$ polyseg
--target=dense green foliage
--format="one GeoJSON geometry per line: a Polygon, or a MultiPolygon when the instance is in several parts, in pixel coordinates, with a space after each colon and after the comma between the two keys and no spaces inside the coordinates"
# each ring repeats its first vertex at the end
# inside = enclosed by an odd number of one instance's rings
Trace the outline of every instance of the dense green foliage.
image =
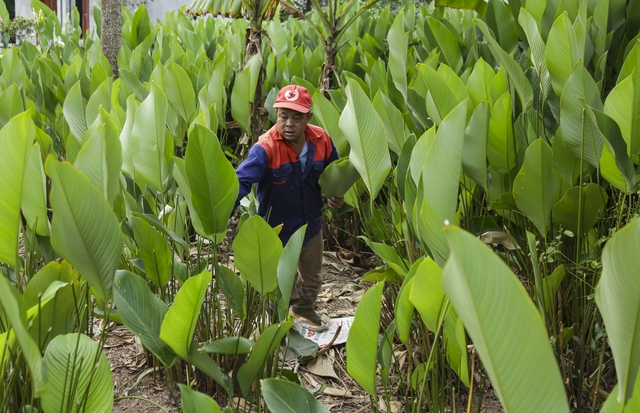
{"type": "Polygon", "coordinates": [[[314,96],[313,121],[328,130],[343,158],[322,177],[327,193],[345,194],[346,206],[327,216],[340,231],[339,240],[375,254],[380,265],[362,279],[378,282],[362,299],[347,347],[347,370],[371,396],[374,409],[401,394],[406,411],[444,411],[460,401],[460,388],[476,388],[469,403],[479,409],[489,380],[506,411],[633,411],[639,400],[638,290],[638,157],[640,153],[640,23],[636,3],[531,0],[507,3],[492,1],[418,5],[407,0],[400,11],[364,9],[350,3],[294,18],[265,2],[241,1],[250,19],[192,18],[176,10],[154,25],[143,6],[132,14],[123,8],[123,45],[118,56],[119,78],[115,79],[100,46],[100,30],[82,39],[77,17],[62,28],[54,14],[36,1],[36,44],[26,42],[3,51],[0,60],[0,271],[0,377],[3,384],[0,411],[13,412],[30,405],[45,412],[110,410],[110,377],[101,348],[108,332],[102,329],[97,346],[90,340],[96,316],[125,324],[160,364],[168,385],[200,383],[197,389],[181,386],[183,406],[239,411],[232,397],[241,395],[261,409],[303,411],[291,404],[300,401],[313,411],[323,411],[299,385],[286,382],[278,360],[279,343],[289,335],[288,303],[304,228],[283,248],[274,230],[255,214],[253,196],[240,209],[240,226],[232,246],[239,278],[232,268],[225,236],[238,188],[233,168],[242,159],[256,131],[271,126],[275,115],[271,107],[279,88],[290,82],[306,86],[314,96]],[[393,349],[404,346],[411,356],[401,363],[393,349]],[[618,387],[605,387],[615,377],[618,387]]]}

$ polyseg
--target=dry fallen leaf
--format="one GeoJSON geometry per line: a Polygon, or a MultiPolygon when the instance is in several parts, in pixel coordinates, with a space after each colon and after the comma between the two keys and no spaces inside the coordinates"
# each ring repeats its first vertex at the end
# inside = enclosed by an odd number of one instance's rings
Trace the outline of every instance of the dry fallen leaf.
{"type": "Polygon", "coordinates": [[[309,374],[307,373],[303,373],[303,376],[311,388],[312,387],[316,387],[318,386],[318,382],[309,374]]]}
{"type": "Polygon", "coordinates": [[[398,413],[402,412],[402,403],[399,401],[390,401],[389,404],[390,410],[387,409],[387,406],[384,399],[380,398],[382,399],[379,399],[379,408],[380,412],[387,413],[398,413]]]}
{"type": "Polygon", "coordinates": [[[307,369],[312,373],[319,376],[328,377],[339,379],[333,368],[333,363],[327,358],[323,357],[319,357],[311,362],[307,365],[307,369]]]}
{"type": "Polygon", "coordinates": [[[498,245],[502,245],[505,249],[512,250],[521,249],[517,242],[513,237],[508,234],[504,232],[498,231],[487,231],[479,237],[484,243],[489,244],[495,247],[498,245]]]}
{"type": "Polygon", "coordinates": [[[323,392],[323,394],[340,397],[353,397],[352,393],[346,389],[341,389],[333,387],[326,387],[323,392]]]}

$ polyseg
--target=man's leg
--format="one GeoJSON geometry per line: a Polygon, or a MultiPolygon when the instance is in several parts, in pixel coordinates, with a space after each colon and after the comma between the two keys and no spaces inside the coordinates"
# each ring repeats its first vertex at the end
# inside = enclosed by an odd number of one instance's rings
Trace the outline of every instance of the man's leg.
{"type": "Polygon", "coordinates": [[[322,230],[318,234],[311,238],[309,244],[302,248],[298,266],[299,276],[292,295],[292,312],[297,316],[301,316],[317,326],[321,326],[322,322],[320,316],[314,311],[314,306],[322,285],[322,279],[320,272],[322,265],[323,243],[322,230]]]}

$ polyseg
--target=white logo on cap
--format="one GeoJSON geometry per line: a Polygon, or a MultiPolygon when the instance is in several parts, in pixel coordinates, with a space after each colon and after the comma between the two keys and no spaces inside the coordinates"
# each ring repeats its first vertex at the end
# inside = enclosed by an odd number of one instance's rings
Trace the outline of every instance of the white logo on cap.
{"type": "Polygon", "coordinates": [[[285,92],[284,97],[287,101],[293,101],[297,100],[299,96],[299,92],[296,90],[289,90],[285,92]]]}

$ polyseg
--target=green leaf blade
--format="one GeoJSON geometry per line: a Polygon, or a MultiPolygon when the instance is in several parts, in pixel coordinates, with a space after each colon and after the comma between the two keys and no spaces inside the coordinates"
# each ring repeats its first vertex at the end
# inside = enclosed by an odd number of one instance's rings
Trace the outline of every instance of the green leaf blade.
{"type": "Polygon", "coordinates": [[[506,412],[538,412],[542,411],[569,412],[568,404],[557,364],[551,348],[541,317],[518,278],[513,275],[506,265],[481,242],[472,235],[454,227],[447,227],[444,231],[451,250],[451,254],[442,274],[442,286],[463,321],[506,412]]]}
{"type": "Polygon", "coordinates": [[[123,247],[122,234],[116,217],[108,202],[87,177],[69,163],[61,163],[50,157],[46,160],[45,169],[52,181],[51,204],[54,215],[51,226],[51,243],[55,250],[68,260],[89,283],[105,302],[111,300],[115,273],[123,247]]]}
{"type": "Polygon", "coordinates": [[[383,185],[391,169],[391,163],[382,121],[376,111],[368,97],[356,81],[349,79],[347,89],[348,102],[340,118],[340,127],[346,136],[351,146],[350,161],[360,174],[372,198],[376,197],[383,185]]]}
{"type": "Polygon", "coordinates": [[[360,385],[371,395],[376,394],[376,383],[377,349],[378,334],[380,329],[380,322],[381,302],[384,283],[379,283],[367,291],[363,296],[356,310],[355,318],[348,337],[346,346],[347,356],[347,370],[350,376],[357,380],[360,385]]]}
{"type": "Polygon", "coordinates": [[[190,131],[185,162],[187,176],[191,190],[191,201],[200,219],[203,230],[207,233],[199,235],[209,237],[226,231],[227,222],[235,204],[239,189],[238,179],[232,166],[227,159],[223,152],[217,137],[211,130],[200,125],[194,125],[190,131]]]}
{"type": "Polygon", "coordinates": [[[513,194],[518,207],[534,224],[541,234],[545,234],[550,220],[550,216],[553,206],[557,201],[558,182],[552,167],[553,157],[551,147],[540,138],[532,143],[526,151],[524,163],[514,181],[513,194]]]}
{"type": "Polygon", "coordinates": [[[196,324],[207,288],[212,278],[210,272],[206,270],[201,273],[188,279],[183,285],[176,295],[173,305],[166,314],[162,323],[160,334],[160,338],[177,354],[185,360],[189,360],[190,348],[192,344],[196,324]]]}
{"type": "Polygon", "coordinates": [[[23,183],[32,145],[35,138],[35,126],[28,112],[15,117],[0,130],[0,173],[2,177],[0,204],[0,261],[15,267],[17,263],[18,253],[18,239],[21,222],[20,206],[24,187],[23,183]]]}
{"type": "Polygon", "coordinates": [[[635,270],[640,262],[640,256],[637,252],[640,247],[640,220],[636,219],[616,233],[605,245],[602,257],[602,275],[596,289],[595,299],[604,320],[616,367],[616,373],[618,380],[618,390],[617,399],[619,403],[625,405],[632,395],[637,377],[640,364],[640,281],[635,270]]]}

